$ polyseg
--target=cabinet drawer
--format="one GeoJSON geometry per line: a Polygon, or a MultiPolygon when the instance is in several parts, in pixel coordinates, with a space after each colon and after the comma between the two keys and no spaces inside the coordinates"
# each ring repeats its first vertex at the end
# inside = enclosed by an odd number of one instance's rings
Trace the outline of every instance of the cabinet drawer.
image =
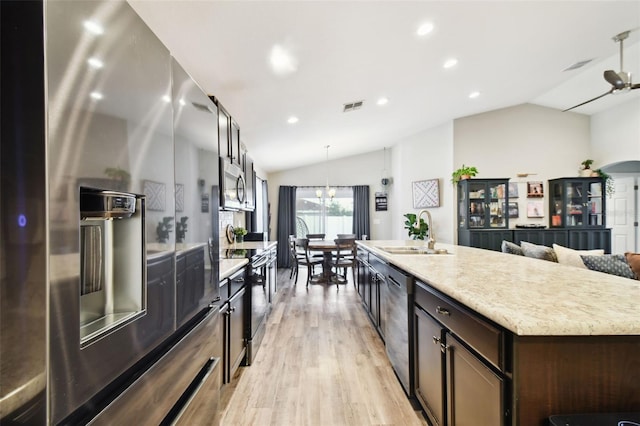
{"type": "Polygon", "coordinates": [[[415,291],[415,302],[423,309],[499,369],[504,371],[504,333],[499,329],[452,300],[440,294],[425,284],[417,281],[415,291]]]}

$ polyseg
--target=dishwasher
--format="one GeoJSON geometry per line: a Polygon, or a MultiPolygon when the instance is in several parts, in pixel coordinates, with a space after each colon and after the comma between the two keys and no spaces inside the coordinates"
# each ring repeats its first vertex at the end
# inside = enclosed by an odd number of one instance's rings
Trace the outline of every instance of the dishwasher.
{"type": "Polygon", "coordinates": [[[413,362],[413,354],[412,341],[413,329],[411,316],[413,301],[413,278],[390,264],[387,269],[386,280],[386,320],[385,339],[387,355],[402,386],[409,397],[413,397],[414,392],[412,368],[413,362]]]}

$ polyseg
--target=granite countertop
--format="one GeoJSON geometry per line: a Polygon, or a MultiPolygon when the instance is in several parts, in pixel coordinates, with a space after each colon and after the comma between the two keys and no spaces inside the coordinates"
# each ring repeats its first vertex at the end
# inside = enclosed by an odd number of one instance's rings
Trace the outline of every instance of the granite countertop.
{"type": "Polygon", "coordinates": [[[423,242],[395,240],[369,240],[356,243],[379,257],[400,268],[514,333],[523,336],[616,335],[640,335],[640,281],[541,260],[486,250],[438,243],[436,249],[447,249],[449,254],[424,255],[390,254],[378,248],[388,246],[423,245],[423,242]]]}
{"type": "Polygon", "coordinates": [[[249,260],[245,258],[243,259],[219,259],[219,280],[222,280],[228,277],[240,269],[245,265],[248,264],[249,260]]]}

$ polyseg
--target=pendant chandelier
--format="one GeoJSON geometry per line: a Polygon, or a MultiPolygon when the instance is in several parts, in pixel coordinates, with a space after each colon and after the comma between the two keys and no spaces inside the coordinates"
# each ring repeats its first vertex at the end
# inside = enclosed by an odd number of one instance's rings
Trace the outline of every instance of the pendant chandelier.
{"type": "MultiPolygon", "coordinates": [[[[329,183],[329,165],[328,161],[329,155],[329,149],[330,145],[325,145],[326,151],[326,178],[325,197],[329,197],[332,201],[336,194],[336,190],[334,188],[330,188],[329,183]]],[[[316,196],[320,199],[321,199],[323,195],[323,191],[319,189],[316,192],[316,196]]]]}

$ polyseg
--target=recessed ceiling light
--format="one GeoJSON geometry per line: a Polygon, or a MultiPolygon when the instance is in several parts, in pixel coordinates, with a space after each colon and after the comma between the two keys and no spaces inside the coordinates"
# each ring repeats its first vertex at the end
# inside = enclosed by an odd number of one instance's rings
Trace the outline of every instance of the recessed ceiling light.
{"type": "Polygon", "coordinates": [[[179,104],[182,106],[186,105],[186,104],[185,100],[181,98],[179,101],[179,104]]]}
{"type": "Polygon", "coordinates": [[[297,62],[295,58],[291,55],[289,51],[280,45],[274,45],[271,50],[270,54],[269,59],[272,69],[276,74],[280,75],[284,75],[292,73],[297,71],[297,62]]]}
{"type": "Polygon", "coordinates": [[[99,35],[103,34],[104,30],[103,27],[96,23],[97,22],[86,20],[88,21],[84,21],[83,25],[86,30],[94,34],[99,35]]]}
{"type": "Polygon", "coordinates": [[[388,103],[388,98],[384,97],[382,97],[377,100],[377,105],[381,105],[380,106],[384,105],[388,103]]]}
{"type": "Polygon", "coordinates": [[[469,94],[469,98],[474,99],[478,97],[479,97],[480,93],[481,92],[475,91],[474,91],[469,94]]]}
{"type": "Polygon", "coordinates": [[[171,98],[167,95],[164,95],[162,98],[163,101],[167,103],[170,103],[171,102],[171,98]]]}
{"type": "Polygon", "coordinates": [[[288,118],[287,122],[290,124],[294,124],[298,122],[299,121],[298,117],[294,116],[292,116],[288,118]]]}
{"type": "Polygon", "coordinates": [[[450,68],[454,67],[458,62],[458,60],[454,58],[450,58],[444,62],[443,67],[447,69],[450,68]]]}
{"type": "Polygon", "coordinates": [[[90,97],[95,100],[99,100],[103,99],[103,95],[99,92],[95,92],[95,91],[90,93],[90,97]]]}
{"type": "Polygon", "coordinates": [[[87,62],[92,67],[98,69],[102,68],[104,65],[104,63],[100,60],[98,58],[92,57],[93,58],[89,58],[87,62]]]}
{"type": "Polygon", "coordinates": [[[428,22],[423,24],[418,28],[416,32],[418,36],[424,36],[432,32],[434,28],[434,26],[432,23],[428,22]]]}

